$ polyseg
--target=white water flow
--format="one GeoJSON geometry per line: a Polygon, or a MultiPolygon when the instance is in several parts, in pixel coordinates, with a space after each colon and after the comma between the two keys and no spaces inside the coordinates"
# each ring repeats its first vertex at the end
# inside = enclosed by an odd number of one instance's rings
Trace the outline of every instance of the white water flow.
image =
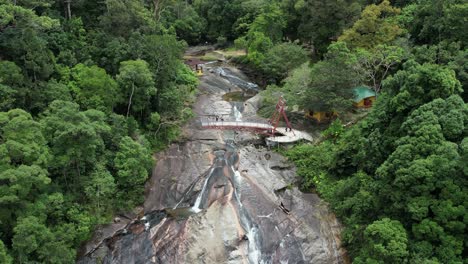
{"type": "Polygon", "coordinates": [[[235,104],[233,110],[234,116],[236,121],[242,121],[242,113],[238,110],[236,105],[235,104]]]}
{"type": "Polygon", "coordinates": [[[226,79],[232,84],[237,86],[243,89],[256,90],[258,91],[258,85],[244,80],[234,75],[228,73],[221,67],[219,67],[215,69],[215,72],[220,76],[226,79]]]}
{"type": "Polygon", "coordinates": [[[250,263],[259,263],[261,253],[257,245],[256,239],[257,235],[257,228],[253,227],[254,228],[250,228],[248,233],[247,235],[249,243],[248,248],[249,252],[249,256],[248,256],[250,263]]]}
{"type": "Polygon", "coordinates": [[[192,184],[192,185],[189,190],[189,191],[184,194],[181,198],[179,202],[173,207],[173,209],[177,209],[180,204],[185,200],[187,194],[191,192],[193,189],[195,185],[196,184],[192,184]]]}
{"type": "MultiPolygon", "coordinates": [[[[241,223],[244,228],[247,232],[246,235],[248,239],[248,257],[249,263],[255,264],[260,263],[263,263],[263,261],[261,262],[261,252],[258,243],[258,228],[252,225],[251,221],[246,217],[245,213],[247,213],[243,207],[240,197],[240,191],[235,188],[235,196],[238,202],[240,209],[240,213],[241,223]]],[[[234,173],[234,181],[236,185],[240,187],[242,177],[239,171],[235,170],[232,165],[231,168],[234,173]]]]}
{"type": "Polygon", "coordinates": [[[195,203],[192,207],[192,211],[193,211],[196,213],[200,212],[203,208],[200,208],[201,203],[204,192],[205,193],[208,182],[211,176],[214,169],[215,168],[211,168],[210,172],[205,181],[201,191],[200,192],[197,197],[195,203]]]}

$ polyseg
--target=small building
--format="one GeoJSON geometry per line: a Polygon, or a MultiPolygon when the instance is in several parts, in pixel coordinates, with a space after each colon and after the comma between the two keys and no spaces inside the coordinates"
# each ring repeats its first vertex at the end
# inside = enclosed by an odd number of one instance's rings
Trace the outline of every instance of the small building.
{"type": "Polygon", "coordinates": [[[376,99],[376,93],[370,88],[366,86],[360,86],[353,89],[354,93],[354,106],[358,108],[367,108],[372,107],[373,104],[376,99]]]}
{"type": "Polygon", "coordinates": [[[324,122],[329,121],[337,116],[337,113],[335,112],[324,112],[316,111],[308,110],[310,111],[306,111],[305,117],[313,119],[320,123],[324,122]]]}

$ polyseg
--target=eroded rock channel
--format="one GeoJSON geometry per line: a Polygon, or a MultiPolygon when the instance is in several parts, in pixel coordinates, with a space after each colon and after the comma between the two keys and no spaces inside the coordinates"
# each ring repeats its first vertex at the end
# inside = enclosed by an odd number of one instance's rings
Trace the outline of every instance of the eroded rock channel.
{"type": "MultiPolygon", "coordinates": [[[[315,194],[304,194],[291,185],[296,177],[294,167],[281,156],[261,145],[261,138],[246,132],[202,130],[196,118],[184,128],[188,140],[184,143],[171,145],[167,150],[157,156],[157,163],[147,184],[143,214],[115,224],[89,242],[79,263],[344,263],[343,252],[339,244],[339,226],[336,220],[315,194]]],[[[200,94],[193,109],[199,117],[217,115],[234,120],[260,120],[256,115],[256,96],[244,102],[226,101],[226,92],[255,92],[259,88],[251,82],[236,68],[228,65],[207,64],[200,85],[200,94]]]]}

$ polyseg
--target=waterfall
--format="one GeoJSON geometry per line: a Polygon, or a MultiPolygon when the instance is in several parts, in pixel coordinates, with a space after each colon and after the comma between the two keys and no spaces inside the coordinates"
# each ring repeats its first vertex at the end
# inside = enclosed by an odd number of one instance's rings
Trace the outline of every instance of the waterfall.
{"type": "Polygon", "coordinates": [[[236,121],[242,121],[242,115],[240,111],[238,110],[236,105],[235,104],[233,110],[234,116],[236,121]]]}
{"type": "Polygon", "coordinates": [[[221,67],[215,68],[215,72],[220,76],[228,80],[230,83],[239,87],[242,89],[247,90],[259,91],[259,89],[258,85],[247,81],[240,78],[232,74],[228,73],[230,69],[225,69],[221,67]]]}
{"type": "MultiPolygon", "coordinates": [[[[245,208],[244,208],[240,198],[240,194],[239,190],[235,187],[234,194],[239,206],[239,209],[241,224],[246,231],[247,231],[246,235],[248,239],[248,255],[249,263],[264,263],[261,260],[261,256],[262,254],[260,249],[258,228],[252,222],[248,213],[245,208]]],[[[234,173],[234,178],[235,186],[240,186],[241,181],[242,177],[239,171],[232,166],[230,167],[234,173]]]]}
{"type": "Polygon", "coordinates": [[[201,191],[200,192],[197,197],[195,203],[192,207],[192,211],[196,212],[196,213],[200,212],[203,208],[200,208],[200,207],[202,200],[203,194],[204,194],[208,184],[208,182],[211,176],[214,169],[213,167],[210,171],[210,172],[205,181],[201,191]]]}
{"type": "Polygon", "coordinates": [[[247,235],[249,243],[248,247],[249,251],[248,256],[250,263],[259,263],[259,258],[260,260],[261,253],[258,247],[257,242],[257,238],[258,234],[257,230],[259,230],[255,227],[251,227],[246,235],[247,235]]]}

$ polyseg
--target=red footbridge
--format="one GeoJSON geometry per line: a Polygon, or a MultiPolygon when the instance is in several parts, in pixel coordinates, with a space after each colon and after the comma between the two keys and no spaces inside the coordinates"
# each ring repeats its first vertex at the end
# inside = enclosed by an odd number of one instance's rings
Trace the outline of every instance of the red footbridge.
{"type": "Polygon", "coordinates": [[[276,128],[269,124],[265,123],[261,123],[241,121],[218,121],[202,120],[201,124],[203,128],[210,129],[228,130],[241,131],[254,132],[252,133],[260,134],[273,135],[276,129],[276,128]]]}
{"type": "Polygon", "coordinates": [[[227,121],[216,119],[218,120],[206,119],[201,121],[202,128],[209,129],[244,131],[260,134],[268,135],[267,141],[274,143],[290,143],[302,140],[312,141],[312,137],[306,133],[293,129],[285,113],[285,108],[286,104],[284,99],[280,97],[273,114],[268,123],[264,123],[249,121],[227,121]],[[286,123],[287,127],[278,127],[279,122],[283,116],[286,123]]]}

